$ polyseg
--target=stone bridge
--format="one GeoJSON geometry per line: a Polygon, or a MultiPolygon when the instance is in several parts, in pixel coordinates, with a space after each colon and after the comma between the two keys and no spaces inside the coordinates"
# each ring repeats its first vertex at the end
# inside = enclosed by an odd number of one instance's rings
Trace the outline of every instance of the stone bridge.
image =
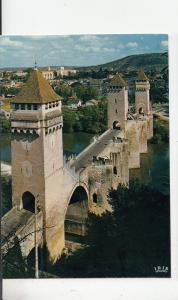
{"type": "Polygon", "coordinates": [[[149,84],[146,76],[141,73],[136,92],[136,113],[132,114],[128,112],[128,92],[126,83],[120,76],[116,75],[110,84],[108,92],[108,130],[98,137],[94,138],[93,142],[77,156],[73,155],[67,158],[63,156],[62,129],[63,122],[61,108],[61,100],[47,83],[38,70],[34,70],[23,89],[12,101],[13,111],[11,117],[12,139],[12,208],[2,219],[2,253],[5,254],[19,242],[23,257],[27,258],[33,250],[36,244],[40,247],[47,247],[50,257],[54,261],[59,258],[63,250],[70,245],[70,236],[84,236],[86,231],[85,226],[89,211],[100,215],[107,210],[111,210],[108,200],[108,190],[117,188],[119,184],[127,185],[129,181],[129,168],[140,168],[140,153],[147,153],[147,140],[153,136],[153,118],[149,100],[149,84]]]}
{"type": "MultiPolygon", "coordinates": [[[[55,230],[56,227],[61,228],[62,234],[58,242],[57,254],[60,246],[60,253],[64,247],[64,223],[65,225],[65,233],[67,233],[81,236],[85,234],[85,222],[88,215],[88,211],[92,211],[95,213],[100,214],[107,209],[110,209],[107,201],[108,189],[117,186],[119,182],[128,183],[128,170],[125,158],[128,154],[128,142],[122,138],[124,132],[109,129],[100,136],[94,138],[94,141],[82,152],[78,156],[64,157],[62,173],[59,173],[60,179],[58,182],[58,188],[61,192],[58,196],[58,201],[60,204],[60,211],[58,212],[57,225],[53,221],[47,229],[48,232],[55,230]],[[111,148],[113,156],[115,151],[121,151],[123,161],[118,161],[116,166],[118,174],[113,174],[113,164],[111,156],[111,148]],[[123,146],[125,149],[123,153],[123,146]]],[[[13,245],[19,239],[23,256],[26,258],[34,247],[35,231],[35,217],[33,211],[22,208],[19,211],[15,206],[2,218],[2,252],[6,253],[13,245]]],[[[39,246],[43,244],[43,231],[44,229],[42,212],[37,212],[37,238],[39,246]]],[[[8,164],[8,173],[10,176],[11,168],[8,164]]],[[[53,257],[56,257],[56,254],[53,247],[53,257]]]]}

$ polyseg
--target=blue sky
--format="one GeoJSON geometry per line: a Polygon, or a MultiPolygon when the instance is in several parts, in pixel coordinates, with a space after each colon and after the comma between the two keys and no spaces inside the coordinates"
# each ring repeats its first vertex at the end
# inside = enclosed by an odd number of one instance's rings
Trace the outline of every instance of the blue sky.
{"type": "Polygon", "coordinates": [[[57,36],[0,36],[0,67],[33,67],[36,58],[38,66],[52,66],[56,65],[75,66],[85,66],[105,63],[114,60],[133,54],[159,52],[165,52],[168,48],[168,36],[163,34],[155,35],[134,34],[126,35],[105,35],[79,35],[57,36]]]}

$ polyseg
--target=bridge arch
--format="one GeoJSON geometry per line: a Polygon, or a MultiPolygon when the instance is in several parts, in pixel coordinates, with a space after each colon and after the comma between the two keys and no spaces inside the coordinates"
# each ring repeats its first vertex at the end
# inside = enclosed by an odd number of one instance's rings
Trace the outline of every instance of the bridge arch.
{"type": "Polygon", "coordinates": [[[138,109],[138,113],[142,115],[145,113],[145,104],[143,103],[139,103],[138,109]]]}
{"type": "Polygon", "coordinates": [[[89,196],[88,191],[85,185],[80,183],[76,186],[73,189],[70,195],[68,202],[68,204],[65,217],[65,233],[70,234],[83,236],[85,233],[85,224],[88,217],[89,203],[89,196]]]}
{"type": "Polygon", "coordinates": [[[142,114],[143,112],[143,107],[140,107],[139,110],[139,114],[142,114]]]}

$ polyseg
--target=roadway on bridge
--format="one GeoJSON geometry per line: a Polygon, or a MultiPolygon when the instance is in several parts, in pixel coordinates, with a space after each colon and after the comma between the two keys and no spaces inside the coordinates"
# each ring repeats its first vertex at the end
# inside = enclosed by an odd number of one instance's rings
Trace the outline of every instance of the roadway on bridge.
{"type": "Polygon", "coordinates": [[[91,164],[93,160],[93,156],[96,156],[100,154],[111,141],[112,139],[113,141],[113,137],[118,136],[121,131],[115,130],[109,130],[106,132],[101,136],[94,142],[85,150],[79,154],[76,158],[76,160],[72,163],[72,167],[75,167],[75,170],[78,171],[86,167],[91,164]]]}

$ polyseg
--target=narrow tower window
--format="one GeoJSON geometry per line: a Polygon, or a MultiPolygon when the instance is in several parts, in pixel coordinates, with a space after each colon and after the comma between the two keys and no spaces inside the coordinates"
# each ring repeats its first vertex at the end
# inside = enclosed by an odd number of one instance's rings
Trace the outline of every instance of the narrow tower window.
{"type": "Polygon", "coordinates": [[[117,103],[117,99],[115,99],[115,103],[117,103]]]}
{"type": "Polygon", "coordinates": [[[117,174],[117,169],[115,165],[113,168],[113,172],[116,176],[117,174]]]}
{"type": "Polygon", "coordinates": [[[118,110],[117,112],[117,108],[115,111],[117,115],[118,110]]]}
{"type": "Polygon", "coordinates": [[[93,195],[93,203],[97,203],[97,194],[95,192],[93,195]]]}

